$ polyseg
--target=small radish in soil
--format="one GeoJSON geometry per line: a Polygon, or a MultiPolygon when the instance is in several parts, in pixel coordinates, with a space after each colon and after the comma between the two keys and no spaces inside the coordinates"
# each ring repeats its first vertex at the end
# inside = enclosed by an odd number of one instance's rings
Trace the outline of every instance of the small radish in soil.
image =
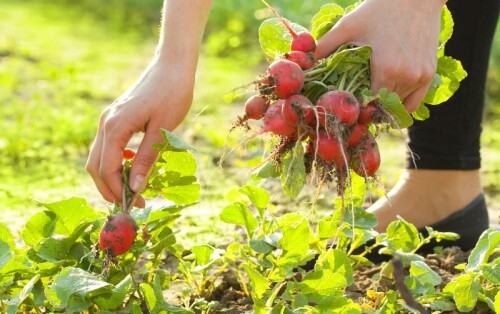
{"type": "Polygon", "coordinates": [[[322,126],[328,129],[332,122],[341,122],[348,126],[352,126],[358,119],[360,108],[359,103],[352,93],[345,91],[337,90],[333,90],[323,94],[317,101],[317,108],[319,115],[320,121],[319,121],[322,126]]]}
{"type": "Polygon", "coordinates": [[[278,100],[269,107],[263,119],[264,123],[264,127],[262,129],[259,133],[271,132],[275,134],[289,137],[293,135],[297,132],[297,125],[292,122],[288,121],[282,114],[283,110],[283,105],[285,104],[285,100],[278,100]]]}
{"type": "Polygon", "coordinates": [[[306,53],[302,51],[292,51],[284,55],[284,58],[297,64],[301,67],[302,70],[306,70],[309,69],[314,66],[315,60],[313,53],[306,53]]]}
{"type": "Polygon", "coordinates": [[[108,216],[107,220],[100,231],[99,242],[101,249],[109,256],[115,256],[123,254],[128,251],[135,241],[137,234],[138,227],[135,221],[129,213],[121,212],[115,215],[108,216]]]}
{"type": "Polygon", "coordinates": [[[351,161],[351,165],[354,171],[359,175],[365,177],[374,176],[380,165],[381,160],[378,145],[375,139],[372,134],[368,132],[365,140],[361,147],[359,147],[357,154],[353,157],[351,161]]]}
{"type": "Polygon", "coordinates": [[[258,82],[265,85],[269,85],[273,86],[274,93],[278,98],[283,99],[287,98],[295,94],[298,94],[302,88],[304,83],[304,75],[302,70],[299,65],[289,60],[281,59],[273,62],[268,68],[266,77],[258,82]]]}
{"type": "Polygon", "coordinates": [[[369,131],[368,130],[368,125],[363,123],[357,123],[351,128],[349,136],[347,140],[347,142],[348,146],[353,147],[354,147],[361,143],[361,142],[365,137],[369,131]]]}
{"type": "Polygon", "coordinates": [[[307,52],[314,52],[316,48],[316,43],[313,36],[308,32],[304,31],[300,32],[295,32],[287,21],[269,4],[265,0],[261,0],[276,17],[281,21],[292,37],[291,50],[307,52]]]}
{"type": "Polygon", "coordinates": [[[343,154],[347,154],[347,148],[344,143],[340,144],[336,138],[332,134],[328,134],[324,132],[320,132],[317,136],[318,137],[311,140],[315,146],[315,150],[317,154],[323,161],[328,162],[334,162],[338,166],[342,166],[345,164],[343,154]]]}
{"type": "Polygon", "coordinates": [[[306,97],[302,95],[293,95],[286,99],[283,105],[283,109],[282,113],[284,118],[288,121],[294,125],[306,124],[309,125],[313,124],[315,117],[313,106],[310,100],[306,97]]]}
{"type": "Polygon", "coordinates": [[[252,119],[257,120],[263,118],[270,104],[269,99],[263,96],[258,95],[254,95],[247,100],[245,104],[245,114],[242,120],[252,119]]]}

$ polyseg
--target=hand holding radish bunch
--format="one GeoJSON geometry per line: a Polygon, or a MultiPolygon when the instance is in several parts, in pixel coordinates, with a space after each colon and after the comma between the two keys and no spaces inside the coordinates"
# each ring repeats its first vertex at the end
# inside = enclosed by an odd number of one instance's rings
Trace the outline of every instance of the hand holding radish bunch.
{"type": "MultiPolygon", "coordinates": [[[[426,118],[426,107],[421,105],[424,95],[429,103],[436,104],[444,101],[444,96],[437,101],[432,98],[438,92],[428,88],[435,77],[439,35],[439,19],[444,3],[439,1],[424,8],[423,3],[417,6],[419,12],[415,13],[408,7],[413,1],[404,0],[397,4],[399,13],[410,12],[416,16],[401,29],[394,28],[402,22],[402,17],[393,14],[385,21],[380,21],[381,13],[395,3],[384,0],[366,0],[356,7],[348,10],[346,16],[338,16],[339,7],[333,4],[324,6],[313,20],[313,31],[309,32],[286,20],[264,0],[262,1],[278,19],[263,21],[260,31],[260,40],[262,48],[272,61],[267,70],[256,82],[259,94],[250,97],[245,106],[245,114],[239,121],[244,124],[253,119],[262,120],[263,126],[254,136],[269,132],[280,138],[278,146],[271,155],[274,163],[279,167],[284,157],[297,145],[305,146],[304,158],[300,158],[306,165],[306,175],[318,169],[322,179],[338,178],[342,186],[351,170],[364,177],[374,176],[380,165],[381,160],[376,137],[382,127],[404,128],[412,124],[413,120],[409,113],[419,110],[414,116],[420,119],[426,118]],[[401,41],[407,35],[400,30],[406,30],[413,34],[417,28],[422,28],[424,17],[430,18],[430,27],[419,33],[407,51],[401,41]],[[284,40],[280,35],[291,38],[288,50],[276,43],[284,40]],[[369,19],[360,19],[371,11],[378,13],[369,19]],[[417,69],[411,64],[411,58],[417,58],[417,69]],[[392,32],[399,32],[398,37],[392,32]]],[[[448,75],[445,70],[440,70],[439,75],[444,76],[448,75]]],[[[446,57],[457,65],[462,70],[458,61],[446,57]]],[[[436,90],[442,82],[434,82],[436,90]]],[[[456,75],[456,83],[463,79],[456,75]]],[[[280,168],[281,173],[290,171],[280,168]]]]}

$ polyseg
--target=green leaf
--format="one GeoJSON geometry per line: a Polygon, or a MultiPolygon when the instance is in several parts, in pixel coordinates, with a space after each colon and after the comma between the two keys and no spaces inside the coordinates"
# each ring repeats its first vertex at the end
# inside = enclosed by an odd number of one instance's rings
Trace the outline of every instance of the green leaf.
{"type": "Polygon", "coordinates": [[[360,305],[355,303],[352,299],[342,296],[334,295],[332,296],[328,296],[321,299],[318,304],[315,308],[321,313],[337,314],[361,314],[362,312],[360,305]]]}
{"type": "Polygon", "coordinates": [[[346,197],[351,201],[354,206],[358,207],[362,207],[365,201],[366,196],[366,192],[367,186],[365,178],[357,174],[353,171],[350,171],[351,181],[351,188],[346,190],[346,197]]]}
{"type": "Polygon", "coordinates": [[[162,299],[158,300],[157,300],[155,292],[153,288],[149,284],[142,282],[139,286],[139,288],[144,298],[146,305],[148,309],[151,314],[155,314],[158,313],[159,309],[158,308],[161,303],[162,299]]]}
{"type": "Polygon", "coordinates": [[[350,259],[344,251],[336,249],[330,249],[320,255],[317,260],[316,265],[320,267],[325,270],[326,269],[330,270],[335,273],[338,273],[343,275],[346,281],[347,285],[352,285],[354,281],[353,270],[350,259]]]}
{"type": "Polygon", "coordinates": [[[115,309],[121,306],[124,302],[126,297],[133,291],[134,291],[133,286],[133,281],[131,275],[127,275],[122,281],[112,288],[111,292],[107,293],[101,294],[93,298],[92,301],[101,309],[106,310],[110,310],[115,309]]]}
{"type": "Polygon", "coordinates": [[[68,253],[77,240],[80,236],[93,222],[82,221],[68,236],[62,235],[54,235],[50,238],[40,241],[34,246],[34,250],[37,252],[38,256],[48,261],[52,262],[56,262],[68,259],[68,253]]]}
{"type": "Polygon", "coordinates": [[[439,46],[442,46],[451,38],[453,31],[454,24],[451,12],[449,10],[446,5],[445,5],[442,11],[441,18],[440,32],[439,39],[439,46]]]}
{"type": "Polygon", "coordinates": [[[20,254],[18,255],[9,256],[4,265],[0,269],[0,275],[5,275],[14,274],[20,276],[24,278],[31,278],[34,274],[35,269],[33,267],[33,262],[25,255],[20,254]]]}
{"type": "Polygon", "coordinates": [[[314,38],[318,39],[328,31],[344,14],[344,9],[336,3],[332,3],[321,6],[319,12],[314,15],[311,22],[312,24],[311,34],[312,34],[314,38]]]}
{"type": "Polygon", "coordinates": [[[191,185],[173,186],[167,187],[162,189],[159,193],[162,197],[175,203],[179,205],[188,206],[186,205],[191,205],[197,202],[200,196],[200,184],[189,184],[191,185]]]}
{"type": "Polygon", "coordinates": [[[71,312],[78,311],[82,311],[88,308],[92,304],[88,299],[89,294],[97,295],[99,293],[109,292],[112,287],[110,284],[97,278],[96,276],[78,268],[68,267],[60,272],[54,279],[53,283],[49,285],[45,288],[45,294],[48,300],[55,309],[60,310],[66,310],[71,312]]]}
{"type": "Polygon", "coordinates": [[[388,245],[392,252],[397,252],[395,251],[401,250],[404,252],[411,252],[416,249],[420,242],[419,235],[417,228],[413,225],[405,221],[401,218],[398,219],[390,223],[387,229],[387,235],[386,239],[388,243],[388,245]]]}
{"type": "Polygon", "coordinates": [[[260,216],[263,217],[264,215],[264,210],[268,207],[270,199],[270,195],[268,191],[262,188],[251,185],[245,185],[238,190],[242,193],[247,195],[250,201],[259,211],[260,216]]]}
{"type": "Polygon", "coordinates": [[[292,199],[296,198],[300,192],[303,188],[306,182],[306,171],[304,161],[304,150],[302,144],[298,142],[291,151],[287,152],[283,158],[282,165],[282,169],[280,178],[283,189],[286,195],[292,199]]]}
{"type": "Polygon", "coordinates": [[[206,245],[201,245],[193,246],[192,249],[191,249],[195,257],[196,261],[198,265],[205,265],[211,262],[212,260],[212,255],[215,251],[215,248],[209,245],[205,244],[206,245]]]}
{"type": "Polygon", "coordinates": [[[391,122],[393,128],[407,128],[413,124],[413,120],[410,114],[406,110],[397,94],[393,92],[389,93],[386,88],[379,89],[378,95],[380,104],[389,112],[394,120],[392,124],[391,122]]]}
{"type": "Polygon", "coordinates": [[[231,224],[241,225],[246,227],[249,238],[252,238],[252,234],[258,226],[258,222],[253,214],[246,205],[239,202],[236,202],[232,204],[225,207],[222,211],[220,215],[220,219],[224,222],[231,224]]]}
{"type": "Polygon", "coordinates": [[[476,245],[470,254],[468,259],[468,263],[466,267],[466,271],[475,271],[479,269],[482,264],[486,263],[491,255],[500,245],[500,232],[491,228],[484,231],[481,235],[476,245]]]}
{"type": "Polygon", "coordinates": [[[412,261],[410,268],[410,275],[414,276],[421,284],[425,285],[438,286],[441,282],[441,277],[424,262],[422,261],[412,261]]]}
{"type": "Polygon", "coordinates": [[[278,242],[282,249],[290,256],[301,256],[306,254],[309,249],[310,227],[307,218],[301,214],[297,213],[288,213],[278,218],[278,224],[282,231],[282,238],[278,242]]]}
{"type": "Polygon", "coordinates": [[[25,243],[30,246],[34,246],[38,242],[43,239],[51,237],[55,229],[57,220],[57,215],[53,212],[48,210],[36,213],[30,217],[24,228],[22,232],[22,237],[25,243]]]}
{"type": "Polygon", "coordinates": [[[10,248],[7,251],[7,247],[0,246],[0,257],[6,254],[8,251],[16,249],[15,240],[9,229],[4,225],[0,223],[0,241],[4,243],[4,244],[10,248]]]}
{"type": "Polygon", "coordinates": [[[0,273],[2,273],[2,269],[4,265],[8,263],[8,262],[12,256],[12,253],[15,248],[15,242],[14,238],[7,227],[6,227],[2,224],[0,224],[0,273]]]}
{"type": "Polygon", "coordinates": [[[422,102],[415,112],[412,113],[413,118],[421,121],[429,118],[430,116],[430,112],[426,105],[423,103],[422,102]]]}
{"type": "MultiPolygon", "coordinates": [[[[290,52],[290,46],[292,37],[281,21],[277,18],[272,18],[262,22],[259,28],[259,40],[261,48],[265,55],[272,59],[276,59],[285,53],[290,52]]],[[[296,32],[307,31],[307,29],[295,23],[287,21],[292,28],[296,32]]]]}
{"type": "Polygon", "coordinates": [[[437,311],[446,312],[451,312],[457,309],[454,302],[448,299],[442,299],[433,299],[435,300],[430,299],[429,302],[430,308],[437,311]]]}
{"type": "Polygon", "coordinates": [[[479,279],[475,276],[470,274],[463,274],[454,279],[456,284],[453,291],[453,296],[458,310],[462,312],[468,312],[472,310],[475,306],[477,302],[479,291],[481,287],[479,279]]]}
{"type": "Polygon", "coordinates": [[[244,263],[240,266],[242,266],[250,280],[251,284],[256,295],[259,299],[263,297],[264,293],[269,289],[271,282],[268,280],[255,270],[245,263],[244,263]]]}
{"type": "Polygon", "coordinates": [[[20,305],[28,298],[32,291],[36,283],[40,279],[40,275],[38,274],[31,278],[30,280],[22,289],[20,292],[11,299],[6,302],[5,303],[5,304],[19,308],[20,305]]]}
{"type": "Polygon", "coordinates": [[[43,206],[57,215],[57,220],[54,234],[57,234],[69,236],[73,234],[78,227],[83,222],[92,222],[101,217],[91,206],[89,206],[86,200],[82,198],[73,197],[68,199],[51,203],[42,203],[43,206]]]}
{"type": "Polygon", "coordinates": [[[374,228],[378,224],[376,217],[373,213],[367,212],[364,208],[360,207],[354,207],[354,214],[352,206],[348,206],[345,212],[344,219],[345,222],[351,224],[357,228],[370,229],[374,228]]]}
{"type": "Polygon", "coordinates": [[[171,201],[178,205],[186,206],[196,203],[200,196],[200,186],[196,182],[195,174],[197,170],[197,163],[191,152],[194,148],[173,134],[165,130],[161,130],[164,138],[164,143],[154,145],[154,147],[160,150],[159,157],[151,170],[147,185],[142,195],[145,197],[152,198],[159,195],[166,199],[171,201]]]}
{"type": "Polygon", "coordinates": [[[448,56],[442,56],[438,58],[436,73],[429,89],[424,99],[424,102],[431,105],[436,105],[446,101],[458,90],[460,83],[467,75],[466,71],[464,70],[460,61],[448,56]]]}
{"type": "Polygon", "coordinates": [[[485,264],[481,265],[480,270],[480,271],[484,278],[485,278],[492,283],[492,284],[497,285],[500,287],[500,258],[497,258],[493,263],[489,264],[485,264]]]}
{"type": "Polygon", "coordinates": [[[161,129],[161,133],[165,141],[164,143],[160,144],[155,144],[156,148],[157,148],[163,151],[195,151],[196,149],[191,145],[186,142],[171,132],[168,131],[164,129],[161,129]]]}
{"type": "Polygon", "coordinates": [[[494,308],[496,313],[500,313],[500,291],[498,291],[495,297],[494,304],[494,308]]]}
{"type": "Polygon", "coordinates": [[[256,252],[259,253],[266,254],[270,252],[276,248],[263,239],[251,239],[249,242],[250,247],[256,252]]]}
{"type": "Polygon", "coordinates": [[[275,178],[279,177],[280,173],[280,168],[278,164],[277,164],[275,160],[270,160],[263,165],[252,172],[251,176],[252,180],[258,181],[258,180],[262,179],[271,178],[275,178]]]}
{"type": "Polygon", "coordinates": [[[324,296],[335,294],[338,290],[343,288],[347,286],[347,281],[343,274],[336,273],[328,269],[313,271],[305,275],[301,283],[300,284],[301,292],[305,294],[318,294],[324,296]]]}
{"type": "Polygon", "coordinates": [[[321,241],[322,240],[333,238],[336,234],[338,229],[338,225],[339,221],[334,217],[331,215],[327,215],[329,216],[323,216],[320,220],[317,227],[317,235],[321,241]]]}

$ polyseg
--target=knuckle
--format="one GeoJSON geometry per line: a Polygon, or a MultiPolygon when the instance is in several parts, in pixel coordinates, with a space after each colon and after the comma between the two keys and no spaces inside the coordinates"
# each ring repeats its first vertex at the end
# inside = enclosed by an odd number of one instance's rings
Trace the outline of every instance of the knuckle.
{"type": "Polygon", "coordinates": [[[436,68],[434,67],[428,66],[423,72],[421,76],[421,80],[423,83],[427,83],[431,81],[434,76],[435,72],[436,72],[436,68]]]}
{"type": "Polygon", "coordinates": [[[105,131],[111,131],[115,129],[119,126],[119,119],[116,118],[116,116],[108,116],[104,121],[103,125],[105,131]]]}

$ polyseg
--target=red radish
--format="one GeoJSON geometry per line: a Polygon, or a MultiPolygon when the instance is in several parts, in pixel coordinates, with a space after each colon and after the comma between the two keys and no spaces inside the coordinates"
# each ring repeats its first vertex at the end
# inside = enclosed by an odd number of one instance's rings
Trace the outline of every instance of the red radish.
{"type": "Polygon", "coordinates": [[[297,125],[290,122],[285,119],[282,114],[284,102],[286,101],[282,100],[278,100],[278,101],[270,105],[263,119],[264,123],[264,127],[259,133],[271,132],[275,134],[289,137],[294,135],[297,130],[297,125]]]}
{"type": "Polygon", "coordinates": [[[357,123],[352,127],[348,138],[347,141],[348,146],[353,147],[357,146],[365,137],[369,131],[368,130],[368,125],[363,123],[357,123]]]}
{"type": "Polygon", "coordinates": [[[134,219],[127,213],[122,212],[115,215],[109,216],[108,217],[100,232],[99,241],[101,249],[109,256],[115,256],[123,254],[128,251],[135,241],[137,234],[138,227],[134,219]]]}
{"type": "Polygon", "coordinates": [[[264,117],[265,114],[270,104],[269,99],[263,96],[258,95],[254,95],[247,100],[245,104],[245,115],[242,120],[253,119],[258,120],[264,117]]]}
{"type": "Polygon", "coordinates": [[[360,108],[359,103],[352,93],[345,91],[333,90],[325,93],[317,100],[317,108],[319,115],[320,123],[323,127],[328,128],[332,118],[339,122],[346,124],[348,126],[352,126],[358,119],[360,108]]]}
{"type": "Polygon", "coordinates": [[[260,81],[260,83],[274,85],[274,91],[277,97],[281,99],[284,99],[299,93],[303,86],[304,82],[304,75],[302,70],[299,65],[289,60],[281,59],[273,62],[269,67],[267,71],[268,77],[260,81]]]}
{"type": "Polygon", "coordinates": [[[374,119],[373,119],[375,115],[379,112],[379,109],[375,103],[371,102],[369,103],[368,103],[366,107],[361,107],[358,119],[358,122],[361,123],[367,124],[373,122],[374,119]]]}
{"type": "Polygon", "coordinates": [[[374,176],[380,165],[381,160],[377,142],[373,136],[369,131],[368,133],[365,142],[361,144],[362,146],[354,157],[351,161],[352,169],[359,175],[365,177],[370,176],[374,176]]]}
{"type": "Polygon", "coordinates": [[[283,105],[282,110],[283,117],[288,121],[294,125],[305,124],[309,125],[313,123],[315,116],[314,112],[313,105],[309,99],[305,96],[301,95],[293,95],[286,99],[283,105]]]}
{"type": "Polygon", "coordinates": [[[308,32],[302,31],[304,32],[295,33],[295,35],[291,33],[293,38],[291,44],[291,50],[301,51],[306,52],[314,52],[316,48],[316,43],[312,35],[308,32]]]}
{"type": "Polygon", "coordinates": [[[314,54],[312,53],[306,53],[302,51],[296,50],[297,51],[292,51],[284,55],[284,58],[288,60],[298,64],[301,68],[302,70],[306,70],[309,69],[314,66],[315,60],[314,54]]]}
{"type": "Polygon", "coordinates": [[[315,150],[320,158],[326,162],[334,162],[338,166],[342,166],[345,164],[342,152],[347,155],[347,148],[345,143],[340,144],[333,134],[328,134],[324,132],[319,132],[316,139],[312,139],[313,143],[315,146],[315,150]]]}
{"type": "Polygon", "coordinates": [[[313,37],[310,33],[305,31],[296,33],[285,19],[270,5],[264,0],[261,0],[276,17],[278,17],[290,34],[292,36],[291,49],[292,50],[307,52],[314,52],[316,48],[316,43],[313,37]]]}
{"type": "Polygon", "coordinates": [[[129,148],[125,148],[122,153],[124,161],[125,160],[129,160],[134,158],[136,154],[136,153],[133,149],[129,148]]]}

